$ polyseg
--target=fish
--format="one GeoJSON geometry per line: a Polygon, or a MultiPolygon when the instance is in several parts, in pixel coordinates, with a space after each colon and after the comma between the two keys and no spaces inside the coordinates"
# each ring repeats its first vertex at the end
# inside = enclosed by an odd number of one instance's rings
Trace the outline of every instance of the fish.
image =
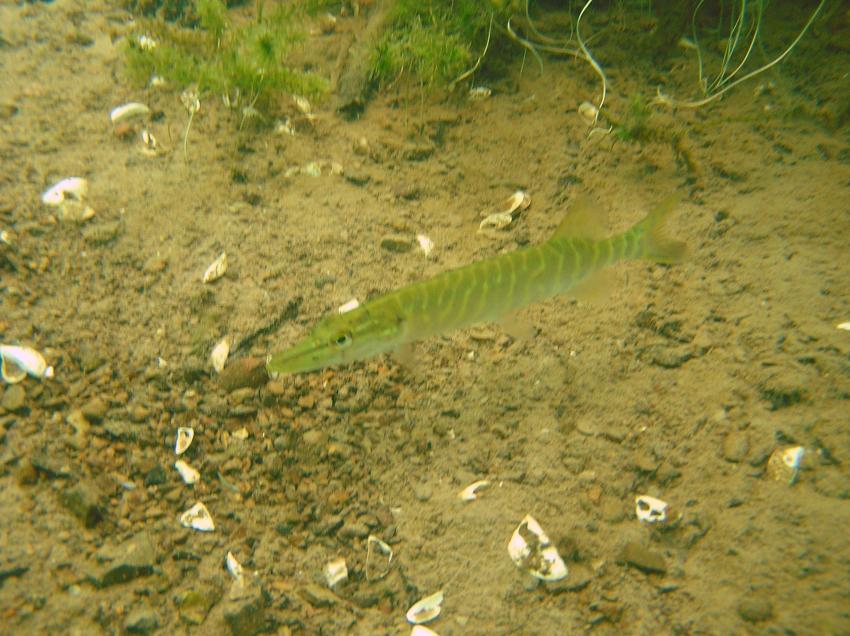
{"type": "Polygon", "coordinates": [[[483,259],[410,284],[369,300],[351,311],[329,315],[319,322],[308,335],[289,348],[268,357],[266,367],[271,375],[307,372],[351,363],[396,350],[408,344],[483,322],[496,321],[517,310],[560,294],[593,287],[595,275],[621,261],[638,259],[669,264],[680,262],[686,254],[686,243],[668,238],[664,230],[665,222],[678,201],[672,197],[654,209],[640,221],[622,233],[603,238],[587,201],[576,204],[549,239],[539,244],[483,259]]]}

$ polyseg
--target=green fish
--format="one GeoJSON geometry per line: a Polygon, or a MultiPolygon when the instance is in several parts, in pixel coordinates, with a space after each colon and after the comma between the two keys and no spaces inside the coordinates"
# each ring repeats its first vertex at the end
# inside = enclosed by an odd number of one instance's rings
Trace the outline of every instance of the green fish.
{"type": "Polygon", "coordinates": [[[662,263],[676,263],[684,257],[686,245],[665,237],[663,225],[677,201],[672,198],[654,210],[642,220],[623,233],[605,238],[598,238],[587,205],[578,205],[564,220],[550,239],[540,244],[482,260],[408,285],[373,299],[346,313],[330,315],[319,322],[308,336],[290,348],[270,356],[266,367],[271,374],[304,372],[352,362],[395,350],[403,345],[485,321],[498,320],[513,311],[580,287],[592,290],[594,273],[623,260],[642,259],[662,263]]]}

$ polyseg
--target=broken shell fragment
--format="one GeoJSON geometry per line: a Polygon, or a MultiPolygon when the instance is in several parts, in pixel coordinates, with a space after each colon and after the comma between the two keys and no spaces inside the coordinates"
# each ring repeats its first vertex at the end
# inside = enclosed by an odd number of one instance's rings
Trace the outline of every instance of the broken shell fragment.
{"type": "Polygon", "coordinates": [[[482,101],[488,99],[492,95],[492,91],[490,88],[483,86],[478,86],[470,89],[468,93],[468,98],[472,101],[482,101]]]}
{"type": "Polygon", "coordinates": [[[183,480],[186,484],[191,485],[199,481],[200,477],[200,473],[185,461],[181,459],[176,461],[174,465],[183,480]]]}
{"type": "Polygon", "coordinates": [[[221,278],[227,272],[227,257],[226,252],[222,252],[207,268],[203,276],[203,283],[211,283],[221,278]]]}
{"type": "Polygon", "coordinates": [[[355,309],[359,306],[359,302],[356,298],[352,298],[352,299],[342,305],[338,309],[338,313],[343,314],[351,311],[355,309]]]}
{"type": "Polygon", "coordinates": [[[177,433],[175,448],[175,454],[180,455],[184,453],[188,449],[192,442],[194,437],[194,430],[190,427],[179,427],[177,433]]]}
{"type": "Polygon", "coordinates": [[[297,108],[302,114],[307,115],[312,112],[312,107],[309,101],[305,97],[297,95],[293,95],[292,99],[297,108]]]}
{"type": "Polygon", "coordinates": [[[790,485],[794,485],[798,479],[805,453],[805,448],[801,446],[794,446],[775,450],[769,458],[767,466],[767,472],[770,477],[777,481],[785,481],[790,485]]]}
{"type": "Polygon", "coordinates": [[[52,206],[61,206],[66,200],[69,197],[78,201],[82,201],[86,196],[88,191],[88,181],[80,177],[70,177],[59,181],[42,194],[42,200],[45,205],[52,206]]]}
{"type": "Polygon", "coordinates": [[[418,234],[416,237],[419,246],[421,250],[426,257],[430,256],[432,252],[434,247],[434,243],[427,235],[423,234],[418,234]]]}
{"type": "Polygon", "coordinates": [[[440,636],[435,631],[423,625],[414,625],[411,630],[410,636],[440,636]]]}
{"type": "Polygon", "coordinates": [[[110,113],[110,122],[115,125],[146,116],[151,112],[149,107],[143,103],[135,102],[130,102],[114,108],[110,113]]]}
{"type": "Polygon", "coordinates": [[[838,324],[836,327],[841,330],[850,331],[850,321],[846,321],[848,322],[843,322],[838,324]]]}
{"type": "Polygon", "coordinates": [[[224,337],[215,345],[210,355],[210,360],[214,370],[218,373],[221,373],[224,367],[230,351],[230,343],[228,337],[224,337]]]}
{"type": "Polygon", "coordinates": [[[646,495],[642,495],[635,498],[636,506],[636,516],[641,521],[650,524],[663,523],[667,520],[668,512],[668,504],[662,500],[646,495]]]}
{"type": "Polygon", "coordinates": [[[347,579],[348,577],[348,571],[345,558],[340,557],[327,563],[323,571],[327,585],[332,588],[338,583],[347,579]]]}
{"type": "Polygon", "coordinates": [[[441,605],[444,599],[443,591],[439,591],[423,598],[410,607],[406,614],[407,621],[412,624],[420,624],[430,622],[439,616],[441,609],[441,605]]]}
{"type": "Polygon", "coordinates": [[[589,102],[585,101],[579,105],[578,110],[579,114],[586,120],[591,124],[595,124],[598,118],[598,108],[589,102]]]}
{"type": "Polygon", "coordinates": [[[9,384],[14,384],[22,381],[26,375],[41,379],[48,379],[54,376],[53,367],[48,365],[42,354],[33,348],[13,345],[0,345],[0,358],[2,362],[0,369],[4,381],[9,384]]]}
{"type": "Polygon", "coordinates": [[[180,518],[180,523],[185,527],[204,532],[210,532],[214,530],[215,526],[212,518],[208,510],[203,503],[197,502],[194,506],[182,514],[180,518]]]}
{"type": "Polygon", "coordinates": [[[391,547],[385,542],[373,535],[369,535],[367,542],[367,551],[365,567],[366,577],[368,581],[373,581],[381,579],[386,576],[389,572],[394,553],[391,547]]]}
{"type": "Polygon", "coordinates": [[[557,549],[551,542],[538,523],[531,515],[526,515],[514,532],[508,544],[508,552],[515,565],[538,579],[551,582],[560,580],[568,576],[568,570],[557,549]]]}
{"type": "Polygon", "coordinates": [[[530,206],[531,202],[530,196],[524,190],[517,190],[507,201],[507,208],[506,213],[511,214],[517,210],[525,210],[530,206]]]}
{"type": "Polygon", "coordinates": [[[478,498],[478,492],[485,489],[490,486],[490,482],[486,480],[479,480],[469,485],[460,492],[458,496],[463,501],[472,501],[478,498]]]}
{"type": "Polygon", "coordinates": [[[243,569],[241,565],[232,553],[229,551],[226,556],[225,562],[228,571],[236,582],[242,583],[244,575],[243,573],[243,569]]]}

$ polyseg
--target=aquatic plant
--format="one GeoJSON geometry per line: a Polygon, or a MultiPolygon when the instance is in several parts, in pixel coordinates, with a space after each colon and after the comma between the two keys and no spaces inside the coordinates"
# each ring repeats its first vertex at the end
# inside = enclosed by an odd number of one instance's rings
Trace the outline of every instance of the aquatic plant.
{"type": "Polygon", "coordinates": [[[193,85],[201,92],[209,91],[230,97],[232,102],[244,98],[249,105],[282,91],[315,97],[327,92],[328,81],[315,73],[299,71],[287,64],[287,57],[294,45],[305,37],[297,19],[304,7],[296,4],[278,4],[269,12],[263,11],[263,3],[259,1],[255,18],[247,24],[235,25],[223,0],[194,0],[194,10],[198,20],[198,28],[186,29],[160,19],[142,20],[136,37],[129,38],[126,48],[126,70],[130,78],[140,84],[147,84],[155,75],[183,87],[193,85]]]}
{"type": "Polygon", "coordinates": [[[742,83],[757,76],[778,64],[794,49],[817,18],[827,1],[821,0],[791,43],[779,54],[766,63],[749,72],[743,73],[754,50],[760,47],[763,19],[767,6],[767,0],[731,0],[728,17],[718,29],[718,35],[723,35],[725,40],[719,67],[713,76],[706,70],[706,52],[700,42],[697,25],[699,13],[706,0],[699,0],[692,15],[692,45],[696,52],[698,67],[698,83],[704,98],[695,100],[677,100],[658,89],[654,103],[677,107],[696,108],[708,104],[742,83]]]}

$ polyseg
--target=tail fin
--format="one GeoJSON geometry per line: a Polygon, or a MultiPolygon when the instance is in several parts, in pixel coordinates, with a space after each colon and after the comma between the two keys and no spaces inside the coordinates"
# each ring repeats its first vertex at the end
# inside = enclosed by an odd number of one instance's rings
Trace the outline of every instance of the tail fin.
{"type": "Polygon", "coordinates": [[[673,196],[664,201],[636,225],[635,229],[643,234],[643,247],[640,257],[646,259],[661,263],[675,263],[680,261],[685,257],[687,250],[686,243],[668,238],[664,231],[664,225],[668,216],[678,203],[678,197],[673,196]]]}

